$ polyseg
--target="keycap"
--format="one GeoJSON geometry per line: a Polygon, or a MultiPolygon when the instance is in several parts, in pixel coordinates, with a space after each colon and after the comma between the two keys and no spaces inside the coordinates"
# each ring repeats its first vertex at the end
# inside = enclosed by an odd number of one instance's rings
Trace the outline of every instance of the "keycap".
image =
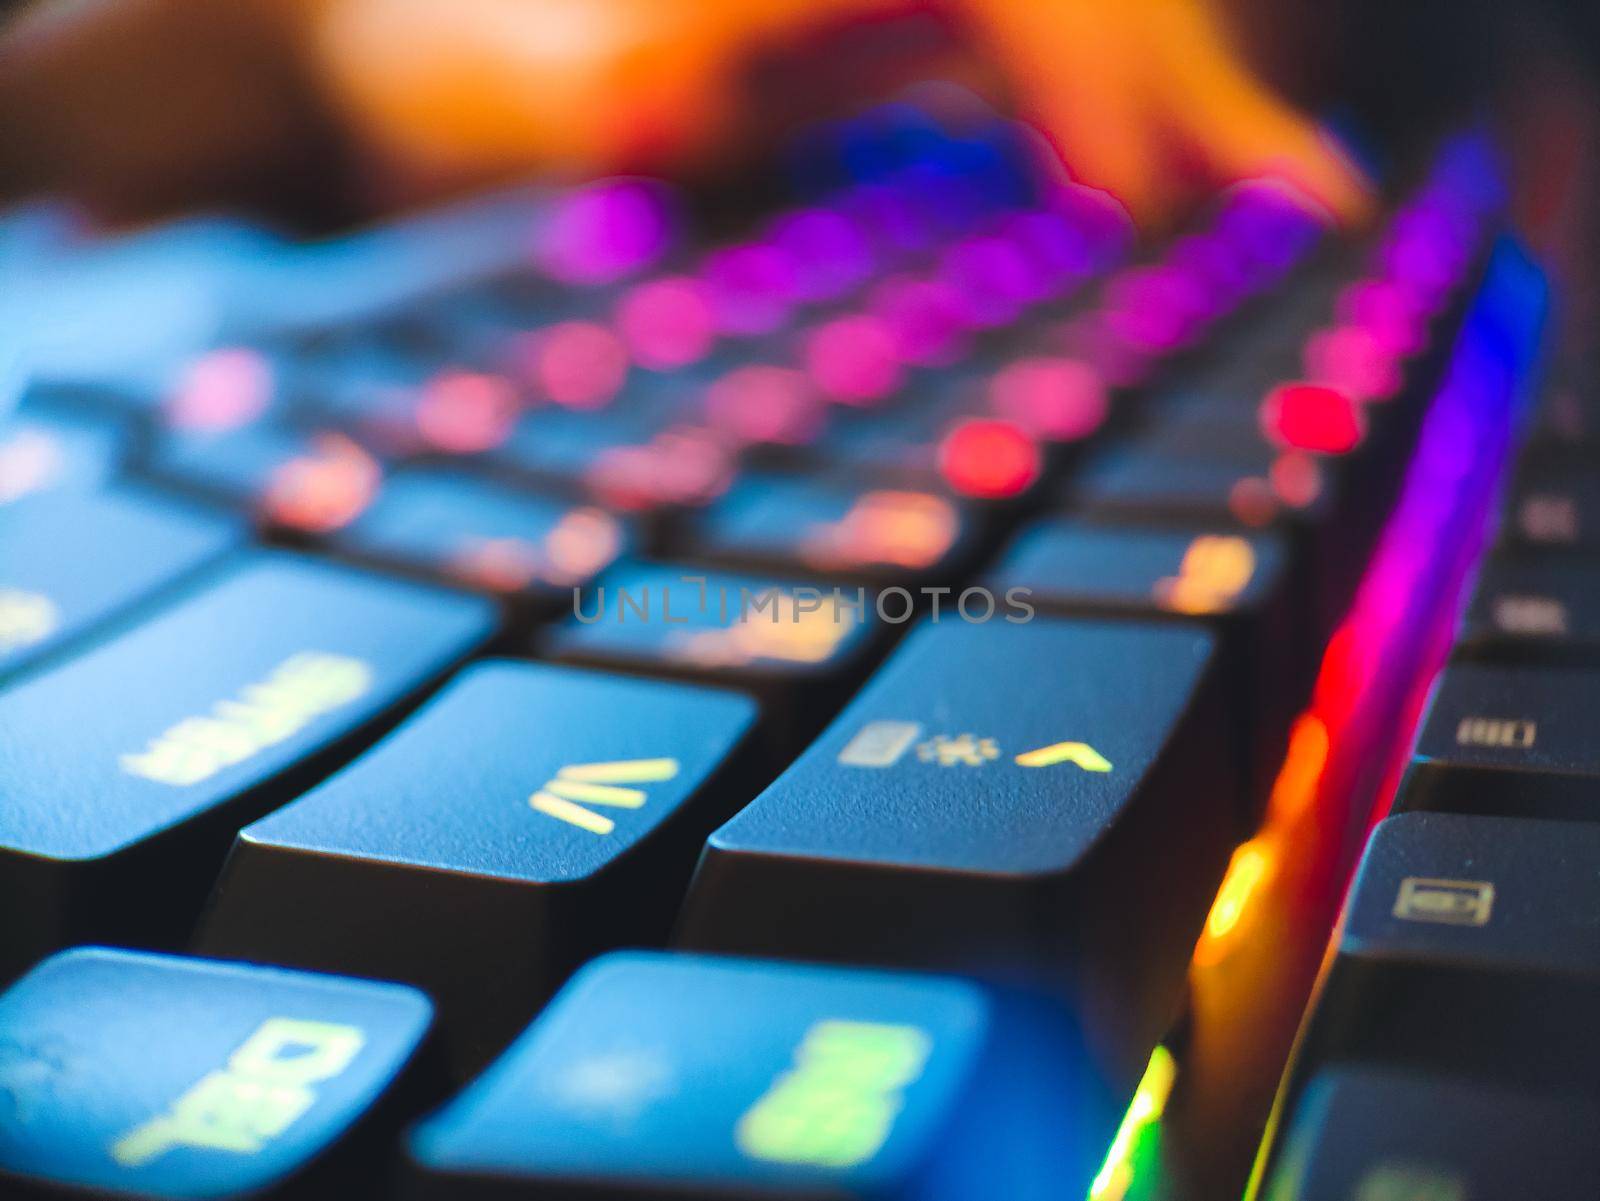
{"type": "Polygon", "coordinates": [[[1216,639],[1203,628],[1039,617],[1020,623],[924,622],[818,740],[771,786],[711,837],[678,927],[681,945],[707,950],[945,970],[1048,989],[1076,1007],[1114,1078],[1131,1085],[1178,1005],[1186,965],[1237,829],[1232,735],[1225,723],[1216,639]]]}
{"type": "Polygon", "coordinates": [[[1600,655],[1600,566],[1576,558],[1556,557],[1525,558],[1493,556],[1484,563],[1457,636],[1456,654],[1511,663],[1541,663],[1556,666],[1593,663],[1600,655]]]}
{"type": "MultiPolygon", "coordinates": [[[[797,748],[848,695],[865,671],[883,623],[878,620],[874,597],[859,586],[785,583],[774,578],[712,571],[698,566],[634,562],[624,563],[574,599],[574,611],[565,622],[536,635],[534,644],[541,657],[582,665],[712,683],[750,692],[761,699],[768,735],[779,749],[797,748]]],[[[909,617],[910,595],[902,618],[898,595],[887,599],[886,610],[896,621],[909,617]]]]}
{"type": "Polygon", "coordinates": [[[1281,760],[1290,722],[1310,684],[1312,632],[1300,618],[1283,537],[1270,531],[1101,526],[1067,520],[1050,520],[1027,527],[988,575],[991,590],[1027,589],[1029,603],[1041,611],[1065,615],[1198,619],[1217,632],[1228,680],[1229,707],[1239,747],[1239,769],[1253,797],[1264,797],[1281,760]]]}
{"type": "Polygon", "coordinates": [[[1565,667],[1538,667],[1461,662],[1449,664],[1437,680],[1398,802],[1401,808],[1600,821],[1600,800],[1594,790],[1600,771],[1600,745],[1594,737],[1593,715],[1600,711],[1600,673],[1565,667]]]}
{"type": "Polygon", "coordinates": [[[130,438],[124,423],[86,408],[53,405],[25,396],[16,411],[0,420],[0,507],[32,494],[57,489],[84,491],[99,487],[115,473],[128,453],[130,438]]]}
{"type": "Polygon", "coordinates": [[[975,525],[954,500],[937,492],[834,484],[809,478],[764,475],[745,477],[732,491],[708,509],[691,534],[694,555],[737,569],[893,583],[950,577],[972,553],[975,525]]]}
{"type": "Polygon", "coordinates": [[[381,464],[353,440],[337,432],[301,430],[282,425],[257,424],[217,433],[170,434],[160,441],[147,466],[148,475],[159,483],[251,514],[265,525],[312,534],[326,533],[349,523],[365,509],[376,491],[382,472],[381,464]]]}
{"type": "Polygon", "coordinates": [[[1085,1194],[1117,1121],[1087,1075],[1073,1041],[1048,1011],[998,997],[962,981],[938,977],[641,952],[609,955],[583,969],[493,1068],[408,1137],[410,1195],[422,1199],[611,1197],[848,1198],[894,1201],[981,1196],[1030,1201],[1085,1194]]]}
{"type": "Polygon", "coordinates": [[[424,995],[401,985],[91,946],[66,951],[45,960],[0,996],[0,1185],[9,1197],[298,1198],[368,1195],[389,1137],[429,1076],[425,1045],[432,1009],[424,995]]]}
{"type": "Polygon", "coordinates": [[[1593,923],[1600,887],[1594,866],[1600,853],[1600,829],[1567,822],[1407,812],[1381,822],[1367,845],[1347,906],[1334,962],[1303,1045],[1303,1062],[1314,1065],[1337,1059],[1413,1065],[1518,1087],[1590,1089],[1600,1067],[1600,1050],[1593,1038],[1593,1015],[1600,1000],[1600,946],[1593,923]]]}
{"type": "Polygon", "coordinates": [[[1589,463],[1579,467],[1541,467],[1535,462],[1535,469],[1521,471],[1507,502],[1501,536],[1508,543],[1549,550],[1571,550],[1591,554],[1600,548],[1600,482],[1589,463]]]}
{"type": "Polygon", "coordinates": [[[1301,1098],[1280,1158],[1260,1196],[1266,1201],[1467,1201],[1472,1198],[1536,1197],[1553,1201],[1586,1201],[1600,1189],[1600,1145],[1592,1135],[1600,1125],[1600,1106],[1580,1094],[1536,1094],[1440,1076],[1413,1075],[1376,1066],[1332,1070],[1317,1076],[1301,1098]]]}
{"type": "Polygon", "coordinates": [[[336,548],[373,563],[487,591],[520,602],[520,608],[548,613],[570,609],[574,588],[589,584],[598,573],[612,564],[626,547],[624,525],[603,510],[547,496],[512,490],[456,469],[413,469],[395,475],[385,482],[372,506],[333,538],[336,548]]]}
{"type": "Polygon", "coordinates": [[[30,498],[26,503],[0,511],[0,676],[26,668],[179,582],[238,543],[243,532],[236,522],[131,489],[80,493],[65,491],[30,498]]]}
{"type": "Polygon", "coordinates": [[[389,737],[320,787],[241,831],[196,940],[202,953],[413,982],[439,1001],[450,1055],[463,1076],[477,1070],[524,1026],[539,1004],[580,961],[612,946],[663,942],[704,836],[749,796],[748,766],[736,760],[757,713],[745,696],[680,684],[623,678],[546,665],[498,662],[471,667],[389,737]]]}
{"type": "Polygon", "coordinates": [[[386,580],[277,552],[244,556],[211,585],[111,641],[0,692],[0,775],[6,779],[6,804],[0,812],[0,899],[13,919],[0,930],[0,972],[74,939],[167,940],[187,929],[237,827],[295,795],[374,721],[418,693],[489,636],[494,624],[491,602],[403,581],[386,580]]]}

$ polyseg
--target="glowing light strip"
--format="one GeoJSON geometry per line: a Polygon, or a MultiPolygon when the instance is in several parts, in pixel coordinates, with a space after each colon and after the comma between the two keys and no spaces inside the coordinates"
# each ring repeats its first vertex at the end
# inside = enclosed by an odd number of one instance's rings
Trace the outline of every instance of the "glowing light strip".
{"type": "Polygon", "coordinates": [[[1158,1045],[1154,1050],[1129,1108],[1125,1114],[1102,1167],[1089,1189],[1089,1201],[1121,1201],[1133,1181],[1133,1157],[1142,1133],[1160,1120],[1176,1078],[1177,1070],[1175,1058],[1164,1046],[1158,1045]]]}

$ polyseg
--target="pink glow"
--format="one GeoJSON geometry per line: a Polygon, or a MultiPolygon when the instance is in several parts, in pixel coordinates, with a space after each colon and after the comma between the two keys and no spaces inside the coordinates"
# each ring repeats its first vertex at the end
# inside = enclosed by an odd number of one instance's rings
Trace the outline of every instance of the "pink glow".
{"type": "Polygon", "coordinates": [[[873,315],[844,316],[819,326],[808,337],[804,351],[807,370],[816,384],[830,399],[853,405],[865,405],[888,396],[901,385],[903,372],[894,335],[885,322],[873,315]]]}
{"type": "Polygon", "coordinates": [[[634,361],[647,368],[661,370],[683,367],[703,359],[715,342],[715,323],[709,298],[699,281],[687,276],[669,276],[638,284],[623,297],[617,308],[616,321],[621,334],[631,350],[634,361]]]}
{"type": "Polygon", "coordinates": [[[640,181],[605,181],[571,192],[554,202],[535,236],[534,259],[549,276],[567,283],[594,285],[617,280],[657,259],[671,239],[671,221],[665,196],[659,186],[640,181]]]}
{"type": "Polygon", "coordinates": [[[272,398],[275,384],[275,373],[269,360],[259,352],[248,348],[226,348],[212,351],[193,360],[185,370],[177,387],[166,400],[164,414],[167,423],[174,428],[215,432],[240,428],[266,412],[272,398]]]}
{"type": "Polygon", "coordinates": [[[619,336],[603,325],[588,321],[566,321],[516,338],[513,352],[532,385],[544,399],[575,409],[596,409],[609,403],[621,389],[629,368],[628,350],[619,336]]]}
{"type": "Polygon", "coordinates": [[[514,389],[504,377],[464,371],[447,371],[434,376],[425,386],[416,410],[416,424],[421,435],[433,447],[451,453],[481,452],[502,444],[509,435],[520,406],[514,389]]]}
{"type": "Polygon", "coordinates": [[[989,382],[989,397],[993,411],[1040,437],[1055,442],[1072,442],[1092,434],[1104,423],[1108,410],[1107,390],[1099,374],[1088,364],[1071,358],[1033,357],[1015,361],[997,373],[989,382]]]}
{"type": "Polygon", "coordinates": [[[969,346],[969,332],[965,317],[966,307],[960,294],[948,283],[898,276],[884,281],[873,291],[870,307],[894,339],[897,356],[905,363],[930,366],[945,366],[953,364],[965,355],[969,346]]]}
{"type": "Polygon", "coordinates": [[[753,365],[735,369],[708,386],[705,401],[707,419],[713,428],[725,432],[739,442],[790,445],[804,445],[815,439],[824,421],[824,406],[803,372],[794,369],[764,365],[753,365]]]}
{"type": "Polygon", "coordinates": [[[1308,340],[1303,351],[1303,359],[1308,378],[1315,382],[1328,385],[1359,401],[1372,401],[1392,398],[1402,386],[1403,378],[1400,366],[1393,352],[1379,341],[1367,328],[1357,325],[1340,325],[1316,331],[1308,340]]]}
{"type": "Polygon", "coordinates": [[[707,290],[718,329],[734,335],[753,336],[771,332],[784,324],[799,296],[797,270],[789,254],[771,245],[751,243],[714,252],[708,256],[702,270],[702,279],[707,290]]]}

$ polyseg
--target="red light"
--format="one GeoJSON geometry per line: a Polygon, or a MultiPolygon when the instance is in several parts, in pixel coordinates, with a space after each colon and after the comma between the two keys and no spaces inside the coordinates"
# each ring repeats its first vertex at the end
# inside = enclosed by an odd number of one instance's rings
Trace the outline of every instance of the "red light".
{"type": "Polygon", "coordinates": [[[1027,490],[1040,475],[1041,460],[1038,446],[1024,430],[1005,420],[967,419],[956,426],[946,435],[939,449],[939,465],[941,473],[950,486],[964,495],[993,499],[1016,496],[1027,490]]]}
{"type": "Polygon", "coordinates": [[[1357,447],[1364,436],[1364,422],[1358,405],[1339,390],[1321,385],[1298,382],[1277,386],[1263,401],[1260,412],[1261,427],[1268,437],[1284,447],[1326,454],[1345,454],[1357,447]]]}

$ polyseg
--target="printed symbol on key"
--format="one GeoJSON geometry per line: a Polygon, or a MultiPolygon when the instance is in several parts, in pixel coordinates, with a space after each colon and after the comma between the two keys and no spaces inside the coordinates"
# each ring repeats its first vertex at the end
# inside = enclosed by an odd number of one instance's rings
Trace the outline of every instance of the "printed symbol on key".
{"type": "Polygon", "coordinates": [[[1468,717],[1462,719],[1457,728],[1457,744],[1464,746],[1476,746],[1521,749],[1531,748],[1535,743],[1538,725],[1532,721],[1494,718],[1468,717]]]}
{"type": "Polygon", "coordinates": [[[1455,1177],[1425,1166],[1406,1163],[1382,1163],[1370,1169],[1361,1179],[1353,1201],[1466,1201],[1466,1194],[1460,1181],[1455,1177]]]}
{"type": "Polygon", "coordinates": [[[632,809],[642,808],[648,796],[643,790],[620,785],[668,781],[676,777],[680,764],[673,757],[572,765],[561,768],[555,777],[529,798],[529,804],[534,810],[601,836],[609,835],[615,828],[615,822],[610,818],[586,808],[585,804],[632,809]]]}
{"type": "Polygon", "coordinates": [[[1089,744],[1079,741],[1063,741],[1017,755],[1014,760],[1018,765],[1029,768],[1043,768],[1062,763],[1071,763],[1085,771],[1097,773],[1107,773],[1113,770],[1113,764],[1089,744]]]}
{"type": "Polygon", "coordinates": [[[981,767],[987,762],[998,758],[1000,751],[994,738],[979,737],[969,733],[962,733],[957,735],[937,735],[917,745],[916,754],[922,762],[935,763],[942,767],[966,766],[981,767]]]}
{"type": "Polygon", "coordinates": [[[1495,891],[1491,882],[1436,879],[1409,877],[1402,880],[1393,910],[1394,916],[1407,921],[1482,927],[1490,920],[1495,891]]]}
{"type": "Polygon", "coordinates": [[[920,723],[909,721],[880,720],[869,722],[858,731],[838,754],[837,761],[842,765],[867,768],[885,768],[894,765],[921,735],[923,727],[920,723]]]}

